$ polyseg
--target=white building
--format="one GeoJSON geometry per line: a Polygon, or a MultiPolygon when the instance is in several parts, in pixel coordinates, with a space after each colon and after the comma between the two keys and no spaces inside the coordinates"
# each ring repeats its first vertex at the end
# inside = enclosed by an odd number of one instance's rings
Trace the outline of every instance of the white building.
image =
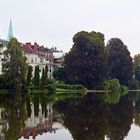
{"type": "Polygon", "coordinates": [[[40,46],[36,43],[35,42],[33,46],[31,43],[27,43],[23,45],[23,53],[27,58],[27,62],[31,67],[32,65],[33,71],[34,74],[35,66],[39,66],[41,72],[44,67],[45,69],[46,64],[48,67],[48,77],[51,78],[53,77],[54,64],[53,63],[53,55],[51,51],[49,49],[42,46],[40,46]]]}
{"type": "MultiPolygon", "coordinates": [[[[27,43],[22,45],[23,51],[23,56],[24,54],[27,58],[27,63],[31,66],[33,67],[33,72],[34,74],[35,66],[39,66],[40,70],[41,71],[42,71],[43,67],[44,69],[47,64],[48,68],[48,76],[49,78],[53,78],[54,63],[53,62],[53,52],[49,49],[42,46],[40,46],[36,43],[33,44],[35,45],[31,45],[31,43],[27,43]]],[[[2,64],[4,60],[4,51],[7,49],[8,41],[0,39],[0,74],[2,74],[2,64]]],[[[40,71],[40,75],[41,73],[40,71]]]]}
{"type": "Polygon", "coordinates": [[[58,67],[62,67],[63,66],[64,58],[64,53],[63,52],[58,50],[55,48],[53,51],[53,52],[54,66],[58,67]]]}

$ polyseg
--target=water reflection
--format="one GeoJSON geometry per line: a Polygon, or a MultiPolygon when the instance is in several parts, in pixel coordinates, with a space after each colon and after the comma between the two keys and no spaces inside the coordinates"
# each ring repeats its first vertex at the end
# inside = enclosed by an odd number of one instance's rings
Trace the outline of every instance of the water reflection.
{"type": "Polygon", "coordinates": [[[29,138],[31,135],[34,140],[38,134],[39,135],[48,132],[52,133],[53,132],[55,133],[58,129],[62,128],[62,123],[61,114],[60,116],[54,113],[52,108],[52,104],[51,103],[47,104],[47,100],[45,100],[45,98],[40,98],[42,97],[38,94],[35,94],[31,96],[33,97],[26,97],[26,99],[22,98],[12,97],[12,99],[10,98],[5,97],[1,100],[6,100],[6,102],[1,102],[0,107],[0,140],[16,140],[20,138],[21,137],[25,137],[23,138],[29,139],[29,138]],[[57,127],[56,125],[57,123],[57,127]]]}
{"type": "Polygon", "coordinates": [[[128,97],[122,97],[119,103],[117,104],[109,104],[103,101],[101,97],[95,96],[88,96],[83,99],[83,101],[75,100],[68,101],[56,103],[58,104],[56,106],[59,111],[60,112],[64,114],[64,125],[68,128],[72,135],[74,139],[79,140],[82,138],[85,140],[104,140],[106,135],[107,135],[108,139],[113,140],[123,140],[125,136],[127,136],[128,133],[130,129],[130,127],[133,121],[133,104],[131,100],[130,101],[128,97]]]}
{"type": "Polygon", "coordinates": [[[135,101],[136,99],[134,106],[135,104],[135,108],[134,121],[135,125],[139,126],[140,128],[140,94],[136,96],[135,101]]]}
{"type": "Polygon", "coordinates": [[[75,140],[81,140],[81,138],[84,140],[103,140],[108,131],[107,122],[107,112],[108,108],[106,103],[103,102],[102,103],[100,98],[93,96],[86,96],[82,101],[80,100],[76,100],[74,99],[62,102],[57,103],[56,108],[57,106],[58,111],[64,114],[63,118],[65,127],[67,127],[75,140]]]}
{"type": "Polygon", "coordinates": [[[0,125],[1,123],[1,130],[0,134],[1,136],[1,140],[17,140],[19,137],[21,133],[21,132],[25,126],[25,121],[27,118],[25,104],[20,98],[16,98],[12,99],[11,101],[11,98],[8,102],[1,104],[1,110],[0,115],[1,113],[1,117],[0,121],[1,119],[0,125]]]}
{"type": "Polygon", "coordinates": [[[133,107],[133,103],[132,101],[127,98],[129,97],[123,97],[121,98],[119,103],[115,105],[113,104],[109,106],[109,111],[108,122],[109,128],[108,137],[112,140],[122,140],[127,136],[130,129],[130,127],[133,121],[133,112],[134,114],[133,107]]]}
{"type": "MultiPolygon", "coordinates": [[[[30,96],[26,96],[25,98],[15,97],[0,97],[0,140],[16,140],[20,138],[20,137],[28,139],[30,138],[35,139],[39,135],[50,133],[56,134],[58,130],[67,128],[72,136],[71,140],[105,140],[105,137],[110,140],[123,140],[128,134],[134,119],[134,124],[140,127],[140,94],[133,94],[135,93],[125,96],[121,97],[118,103],[117,102],[118,99],[115,95],[114,99],[111,95],[110,101],[107,102],[106,97],[98,94],[98,95],[89,94],[82,98],[74,98],[64,99],[60,101],[55,102],[51,102],[47,95],[43,94],[34,94],[30,96]]],[[[64,139],[68,140],[67,139],[66,135],[64,139]]]]}

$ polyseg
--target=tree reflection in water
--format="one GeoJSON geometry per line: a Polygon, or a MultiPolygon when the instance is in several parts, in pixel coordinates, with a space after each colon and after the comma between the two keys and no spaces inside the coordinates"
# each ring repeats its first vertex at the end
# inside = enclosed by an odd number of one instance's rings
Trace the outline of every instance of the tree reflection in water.
{"type": "Polygon", "coordinates": [[[128,133],[130,129],[130,127],[133,121],[133,102],[126,97],[122,97],[119,102],[118,104],[113,104],[109,105],[110,110],[108,118],[109,128],[108,138],[109,136],[111,140],[123,140],[125,136],[127,136],[128,133]]]}
{"type": "Polygon", "coordinates": [[[65,127],[67,127],[75,140],[82,140],[80,139],[89,140],[103,140],[105,139],[105,135],[112,140],[123,140],[125,136],[127,136],[131,126],[133,118],[133,106],[132,101],[125,97],[121,99],[119,103],[117,104],[109,104],[105,102],[104,101],[101,96],[88,95],[81,100],[77,99],[66,100],[62,102],[58,102],[56,105],[57,110],[60,112],[64,114],[64,123],[65,127]]]}
{"type": "Polygon", "coordinates": [[[11,101],[11,99],[7,102],[3,104],[3,108],[5,109],[5,120],[6,122],[5,127],[2,131],[5,136],[5,140],[17,140],[19,137],[21,133],[21,132],[25,126],[25,121],[27,118],[26,110],[25,105],[25,104],[21,98],[16,98],[12,99],[11,101]]]}
{"type": "MultiPolygon", "coordinates": [[[[39,134],[41,134],[45,132],[51,132],[56,131],[57,128],[52,128],[53,118],[52,106],[50,104],[48,107],[46,96],[42,94],[40,97],[38,93],[37,94],[33,94],[32,97],[26,96],[26,98],[22,98],[19,96],[17,97],[13,95],[12,98],[6,97],[0,100],[0,101],[3,100],[6,102],[0,102],[0,110],[3,109],[3,114],[2,118],[4,121],[3,120],[2,131],[2,135],[4,136],[5,140],[16,140],[22,136],[28,139],[30,135],[31,136],[34,138],[39,134]],[[48,111],[49,109],[49,113],[48,111]]],[[[1,138],[1,131],[0,133],[0,140],[1,138]]],[[[0,121],[1,123],[1,119],[0,121]]]]}
{"type": "Polygon", "coordinates": [[[135,101],[135,108],[134,121],[135,125],[139,126],[140,128],[140,94],[136,94],[135,98],[136,96],[135,101]]]}
{"type": "Polygon", "coordinates": [[[74,100],[76,99],[67,100],[63,102],[58,102],[56,106],[59,112],[64,113],[64,124],[69,130],[75,140],[82,140],[80,139],[89,140],[104,140],[104,138],[108,131],[107,117],[108,107],[106,103],[104,102],[102,102],[101,98],[90,95],[87,96],[81,100],[74,100]]]}
{"type": "MultiPolygon", "coordinates": [[[[64,123],[61,123],[69,130],[74,140],[105,140],[105,136],[112,140],[123,140],[125,136],[127,136],[131,126],[133,117],[136,125],[140,126],[140,100],[139,96],[132,98],[131,94],[124,97],[121,97],[118,103],[114,100],[119,98],[109,98],[112,100],[107,102],[102,95],[98,95],[88,94],[87,96],[80,98],[74,98],[64,99],[55,103],[54,108],[57,112],[50,112],[50,116],[47,112],[51,110],[48,108],[48,97],[44,94],[40,95],[36,94],[31,97],[27,96],[26,99],[20,98],[21,97],[15,98],[8,98],[0,99],[0,107],[5,109],[3,117],[5,123],[5,127],[3,127],[2,132],[5,136],[5,140],[17,140],[22,134],[24,130],[27,130],[27,121],[31,121],[32,118],[35,118],[37,121],[37,125],[32,127],[36,131],[36,135],[38,135],[37,128],[38,123],[40,120],[39,116],[41,115],[41,123],[44,125],[38,125],[43,127],[43,133],[48,131],[52,132],[53,131],[52,127],[53,121],[60,120],[64,123]],[[6,102],[1,102],[4,100],[6,102]],[[40,109],[41,106],[41,111],[40,109]]],[[[34,120],[33,123],[34,126],[34,120]]]]}

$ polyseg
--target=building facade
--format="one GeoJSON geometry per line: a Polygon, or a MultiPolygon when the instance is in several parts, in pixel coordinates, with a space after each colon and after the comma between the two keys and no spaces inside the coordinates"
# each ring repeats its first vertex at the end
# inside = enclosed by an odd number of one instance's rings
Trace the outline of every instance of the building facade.
{"type": "MultiPolygon", "coordinates": [[[[23,52],[23,56],[26,56],[27,60],[28,61],[26,61],[28,65],[32,66],[33,70],[33,75],[34,73],[36,65],[37,66],[39,66],[40,70],[40,75],[41,77],[42,70],[47,64],[48,68],[48,78],[53,78],[53,75],[54,67],[62,67],[63,65],[64,57],[64,53],[62,51],[58,51],[56,48],[52,48],[50,49],[46,47],[38,45],[35,41],[34,45],[29,42],[26,43],[21,45],[23,52]]],[[[2,64],[4,60],[4,51],[7,49],[8,41],[0,39],[0,74],[2,74],[2,64]]]]}
{"type": "Polygon", "coordinates": [[[56,49],[56,50],[53,51],[54,67],[63,67],[64,57],[64,53],[63,52],[56,49]]]}
{"type": "Polygon", "coordinates": [[[33,71],[34,74],[35,68],[37,66],[39,66],[40,70],[41,72],[43,68],[45,68],[46,64],[48,67],[48,76],[49,78],[53,78],[54,63],[53,62],[53,54],[50,50],[50,49],[43,47],[45,46],[40,46],[36,43],[33,44],[33,45],[30,43],[25,43],[25,45],[24,43],[22,47],[23,49],[23,55],[26,56],[27,60],[27,62],[31,67],[32,65],[33,71]]]}

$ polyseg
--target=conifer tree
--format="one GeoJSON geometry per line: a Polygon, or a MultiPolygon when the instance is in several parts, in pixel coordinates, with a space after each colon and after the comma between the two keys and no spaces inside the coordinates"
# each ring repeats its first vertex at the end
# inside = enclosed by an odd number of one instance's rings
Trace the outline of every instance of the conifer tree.
{"type": "Polygon", "coordinates": [[[39,89],[40,79],[39,70],[39,66],[37,66],[35,67],[34,80],[34,87],[37,89],[39,89]]]}
{"type": "Polygon", "coordinates": [[[46,80],[44,68],[42,70],[42,75],[40,83],[40,88],[43,89],[44,89],[45,85],[45,81],[46,83],[45,79],[46,80]]]}
{"type": "Polygon", "coordinates": [[[27,81],[27,85],[28,87],[31,83],[32,75],[32,66],[29,66],[28,68],[27,81]]]}
{"type": "Polygon", "coordinates": [[[44,80],[45,86],[47,84],[48,74],[48,66],[46,64],[45,69],[44,76],[44,80]]]}

